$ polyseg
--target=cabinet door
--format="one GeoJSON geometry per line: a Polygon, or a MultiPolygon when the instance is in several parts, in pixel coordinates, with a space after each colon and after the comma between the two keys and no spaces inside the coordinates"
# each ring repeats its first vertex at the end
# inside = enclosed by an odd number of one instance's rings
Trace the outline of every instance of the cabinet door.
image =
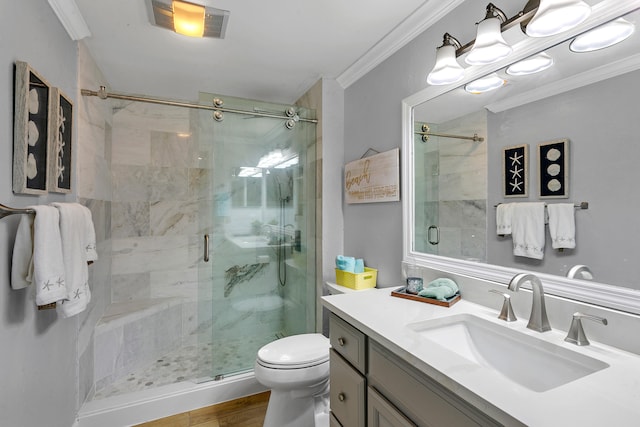
{"type": "Polygon", "coordinates": [[[332,413],[330,415],[329,427],[343,427],[332,413]]]}
{"type": "Polygon", "coordinates": [[[402,414],[379,394],[373,388],[369,387],[368,390],[368,412],[367,427],[417,427],[413,423],[402,414]]]}
{"type": "Polygon", "coordinates": [[[366,387],[365,378],[348,363],[335,351],[331,349],[330,354],[330,407],[331,411],[342,425],[348,427],[365,427],[366,395],[366,387]]]}

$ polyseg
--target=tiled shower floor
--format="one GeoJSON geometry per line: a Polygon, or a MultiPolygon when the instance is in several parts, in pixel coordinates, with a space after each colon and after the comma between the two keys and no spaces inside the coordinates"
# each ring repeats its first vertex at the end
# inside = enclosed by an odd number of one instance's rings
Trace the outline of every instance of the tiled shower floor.
{"type": "Polygon", "coordinates": [[[93,399],[95,400],[148,389],[174,383],[185,381],[204,382],[212,379],[212,373],[224,372],[229,373],[237,373],[253,369],[253,361],[258,348],[264,345],[263,340],[249,338],[235,343],[226,343],[224,349],[217,349],[218,362],[214,365],[212,361],[212,354],[213,344],[209,343],[199,347],[195,345],[185,346],[158,358],[153,362],[146,366],[137,370],[118,380],[96,393],[93,399]]]}

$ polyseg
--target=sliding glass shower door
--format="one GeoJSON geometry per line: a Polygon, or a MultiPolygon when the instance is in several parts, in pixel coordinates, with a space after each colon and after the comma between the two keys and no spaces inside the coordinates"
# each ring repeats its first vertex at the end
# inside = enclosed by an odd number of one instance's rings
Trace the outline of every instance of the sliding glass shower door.
{"type": "Polygon", "coordinates": [[[198,338],[199,367],[202,381],[252,369],[258,348],[280,337],[315,331],[315,166],[316,124],[305,120],[313,118],[313,112],[299,108],[201,93],[200,102],[204,105],[214,105],[214,98],[222,101],[221,109],[217,112],[197,110],[200,169],[190,179],[200,188],[199,225],[201,254],[198,258],[199,279],[198,338]]]}

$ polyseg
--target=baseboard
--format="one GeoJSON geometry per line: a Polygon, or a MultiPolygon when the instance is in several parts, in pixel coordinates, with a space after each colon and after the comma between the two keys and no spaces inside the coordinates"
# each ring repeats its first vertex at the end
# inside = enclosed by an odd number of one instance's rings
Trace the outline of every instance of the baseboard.
{"type": "Polygon", "coordinates": [[[200,384],[183,382],[157,388],[89,402],[85,403],[79,412],[77,421],[73,427],[125,427],[189,411],[266,391],[267,389],[256,380],[254,374],[250,373],[238,375],[219,381],[211,381],[200,384]]]}

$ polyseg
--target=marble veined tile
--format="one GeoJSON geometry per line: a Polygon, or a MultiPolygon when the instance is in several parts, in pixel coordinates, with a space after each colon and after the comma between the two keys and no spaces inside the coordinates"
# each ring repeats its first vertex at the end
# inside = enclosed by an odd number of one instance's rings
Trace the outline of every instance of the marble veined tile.
{"type": "Polygon", "coordinates": [[[155,202],[150,204],[150,234],[154,236],[179,235],[187,235],[195,233],[197,228],[198,212],[198,202],[174,201],[169,200],[155,202]]]}
{"type": "Polygon", "coordinates": [[[188,168],[182,168],[156,167],[150,167],[148,173],[147,181],[151,184],[149,187],[149,202],[155,202],[165,200],[179,200],[183,201],[188,199],[188,168]]]}
{"type": "Polygon", "coordinates": [[[179,297],[189,301],[196,301],[198,297],[198,270],[194,268],[178,270],[150,272],[151,294],[151,298],[179,297]]]}
{"type": "Polygon", "coordinates": [[[112,239],[113,249],[113,274],[128,274],[167,270],[175,270],[189,267],[189,238],[185,236],[162,236],[160,237],[118,238],[112,239]]]}
{"type": "Polygon", "coordinates": [[[149,197],[151,183],[149,177],[148,167],[140,166],[116,165],[112,165],[113,195],[113,201],[124,202],[148,201],[149,197]]]}
{"type": "Polygon", "coordinates": [[[151,295],[150,284],[150,272],[143,272],[145,273],[123,274],[116,274],[112,275],[112,282],[111,286],[112,292],[112,302],[115,303],[144,299],[148,299],[151,295]]]}
{"type": "Polygon", "coordinates": [[[181,134],[165,132],[151,131],[151,163],[153,166],[174,167],[184,168],[196,166],[197,162],[194,158],[192,147],[192,142],[190,134],[181,134]]]}
{"type": "Polygon", "coordinates": [[[112,130],[112,163],[115,165],[132,165],[145,166],[151,164],[151,135],[148,130],[140,129],[132,129],[118,126],[114,126],[112,130]]]}
{"type": "Polygon", "coordinates": [[[117,238],[126,237],[131,237],[148,236],[151,234],[150,221],[150,203],[142,201],[138,202],[112,202],[112,236],[117,238]]]}

